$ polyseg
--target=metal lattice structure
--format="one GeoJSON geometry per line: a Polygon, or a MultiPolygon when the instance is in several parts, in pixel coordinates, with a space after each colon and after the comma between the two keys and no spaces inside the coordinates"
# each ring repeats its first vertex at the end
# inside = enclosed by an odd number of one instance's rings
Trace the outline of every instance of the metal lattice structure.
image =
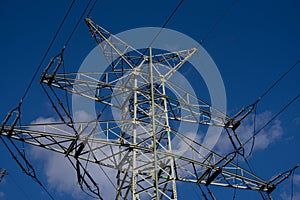
{"type": "MultiPolygon", "coordinates": [[[[213,107],[187,91],[182,86],[170,81],[170,77],[180,69],[193,55],[198,50],[195,48],[176,52],[156,53],[150,48],[142,52],[132,47],[95,23],[87,17],[85,21],[93,37],[103,52],[110,66],[103,72],[59,73],[63,61],[63,52],[52,59],[42,75],[40,81],[55,110],[60,118],[61,122],[38,124],[20,125],[16,123],[20,117],[18,109],[9,114],[2,127],[1,135],[7,137],[10,141],[18,140],[66,155],[77,172],[78,182],[83,190],[101,199],[100,188],[86,167],[88,163],[116,169],[116,192],[115,199],[178,199],[176,184],[178,181],[207,186],[212,185],[216,186],[258,191],[269,195],[281,181],[289,175],[290,171],[286,172],[270,181],[265,180],[234,163],[234,159],[237,154],[242,154],[243,147],[235,131],[240,122],[247,114],[251,112],[251,108],[232,117],[213,107]],[[228,133],[234,146],[234,152],[226,155],[219,155],[212,150],[208,149],[192,138],[188,137],[184,132],[180,132],[170,125],[177,122],[223,127],[228,133]],[[99,110],[97,118],[89,121],[75,122],[66,106],[61,100],[59,90],[90,99],[99,104],[99,110]],[[181,149],[174,147],[172,142],[175,137],[185,148],[181,149]],[[118,120],[105,114],[114,110],[119,114],[118,120]],[[176,98],[167,91],[168,86],[177,91],[176,98]]],[[[26,158],[21,157],[26,162],[26,158]]]]}

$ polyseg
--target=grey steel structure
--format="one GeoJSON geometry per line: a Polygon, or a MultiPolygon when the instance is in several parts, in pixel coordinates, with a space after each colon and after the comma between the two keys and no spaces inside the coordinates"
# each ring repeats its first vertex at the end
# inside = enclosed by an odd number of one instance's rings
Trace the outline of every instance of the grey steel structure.
{"type": "MultiPolygon", "coordinates": [[[[110,66],[105,72],[94,72],[60,73],[63,60],[63,52],[52,59],[42,75],[40,81],[54,108],[60,118],[61,122],[38,124],[18,125],[20,114],[18,109],[13,110],[4,121],[0,134],[7,137],[9,141],[18,140],[53,151],[63,154],[69,159],[77,173],[78,182],[83,190],[101,199],[101,189],[87,166],[92,164],[98,166],[100,171],[105,167],[116,169],[116,180],[111,182],[116,190],[115,199],[178,199],[177,190],[177,181],[188,182],[208,187],[212,185],[216,186],[258,191],[263,195],[269,196],[276,186],[289,175],[290,171],[284,173],[269,182],[234,163],[235,155],[243,155],[243,146],[235,131],[241,120],[252,111],[251,106],[234,116],[230,117],[187,91],[181,86],[169,80],[172,75],[185,64],[188,59],[198,50],[195,48],[176,52],[156,53],[150,48],[142,52],[132,47],[95,23],[87,17],[85,21],[88,26],[93,37],[99,45],[110,66]],[[219,155],[171,126],[174,121],[186,123],[223,127],[234,147],[232,153],[224,155],[219,155]],[[79,95],[95,101],[99,105],[97,118],[89,121],[75,122],[65,103],[63,103],[59,89],[75,95],[79,95]],[[172,142],[174,138],[186,147],[183,151],[173,147],[172,142]],[[114,119],[108,114],[113,109],[119,112],[119,119],[114,119]],[[172,87],[177,93],[176,98],[168,93],[167,87],[172,87]],[[101,77],[98,81],[95,77],[101,77]]],[[[203,195],[205,199],[214,199],[212,192],[208,190],[207,196],[203,195]]],[[[21,156],[20,164],[28,162],[25,157],[21,156]]]]}

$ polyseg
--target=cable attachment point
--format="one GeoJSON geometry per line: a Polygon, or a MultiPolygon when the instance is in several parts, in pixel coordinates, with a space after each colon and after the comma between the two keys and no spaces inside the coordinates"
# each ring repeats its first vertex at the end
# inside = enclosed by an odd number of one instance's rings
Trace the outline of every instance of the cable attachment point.
{"type": "Polygon", "coordinates": [[[21,100],[18,106],[10,111],[7,115],[3,122],[1,126],[1,133],[6,132],[6,135],[9,139],[12,136],[13,132],[13,130],[15,126],[20,118],[21,113],[20,110],[22,104],[22,100],[21,100]],[[9,124],[11,125],[8,125],[9,124]]]}
{"type": "Polygon", "coordinates": [[[241,125],[241,121],[247,117],[255,108],[257,104],[260,100],[260,98],[258,98],[255,102],[243,108],[232,118],[225,124],[225,129],[232,144],[236,152],[243,156],[244,156],[245,150],[244,151],[244,146],[236,131],[237,128],[241,125]],[[232,131],[232,132],[228,130],[229,127],[232,131]]]}
{"type": "Polygon", "coordinates": [[[59,54],[58,54],[52,58],[47,66],[43,72],[39,82],[41,83],[45,83],[49,85],[51,85],[60,67],[63,63],[63,54],[66,47],[67,46],[64,46],[59,54]],[[48,74],[48,72],[50,68],[54,68],[52,74],[48,74]]]}
{"type": "Polygon", "coordinates": [[[273,178],[269,181],[269,184],[273,186],[267,190],[267,193],[270,193],[275,189],[275,187],[285,180],[291,176],[291,175],[299,166],[299,164],[296,165],[292,168],[286,171],[279,174],[273,178]],[[273,187],[274,189],[272,189],[273,187]]]}
{"type": "Polygon", "coordinates": [[[7,170],[5,169],[1,169],[0,176],[0,184],[2,180],[5,175],[6,173],[7,175],[7,170]]]}
{"type": "Polygon", "coordinates": [[[226,126],[229,127],[234,131],[238,128],[241,123],[241,121],[247,117],[255,108],[258,103],[261,99],[262,98],[258,98],[255,102],[241,109],[231,120],[227,122],[226,126]]]}

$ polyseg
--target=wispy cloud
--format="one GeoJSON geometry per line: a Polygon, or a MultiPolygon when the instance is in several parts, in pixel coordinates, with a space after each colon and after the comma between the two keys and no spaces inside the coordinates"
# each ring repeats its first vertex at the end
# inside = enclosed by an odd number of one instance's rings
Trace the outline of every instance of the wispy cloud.
{"type": "Polygon", "coordinates": [[[300,117],[297,117],[293,119],[293,123],[298,126],[300,125],[300,117]]]}
{"type": "MultiPolygon", "coordinates": [[[[81,190],[77,181],[77,176],[76,171],[68,160],[64,155],[48,151],[34,146],[31,150],[31,157],[35,159],[43,162],[43,166],[47,180],[48,185],[59,193],[71,194],[74,199],[79,199],[88,198],[81,190]]],[[[87,168],[89,172],[97,183],[100,189],[101,196],[105,199],[114,199],[116,194],[112,185],[109,181],[110,178],[116,186],[116,178],[117,172],[115,169],[107,168],[102,168],[105,170],[105,174],[99,166],[94,164],[90,164],[87,168]],[[109,179],[105,177],[109,175],[109,179]]],[[[187,151],[188,145],[182,141],[178,141],[176,148],[178,155],[183,155],[190,157],[192,156],[192,152],[188,149],[187,151]]],[[[38,118],[32,122],[36,124],[55,123],[60,121],[53,118],[38,118]]],[[[188,138],[196,140],[199,142],[202,140],[201,135],[196,136],[194,132],[189,132],[184,135],[188,138]]],[[[89,115],[83,111],[76,114],[83,121],[90,121],[91,119],[89,115]]],[[[38,127],[37,130],[55,131],[55,129],[43,129],[42,127],[38,127]]],[[[103,149],[107,155],[112,150],[108,147],[103,149]]],[[[114,152],[118,151],[112,146],[114,152]]],[[[191,143],[191,141],[186,140],[187,143],[191,143]]]]}
{"type": "MultiPolygon", "coordinates": [[[[265,149],[272,143],[276,141],[281,138],[284,132],[280,120],[274,120],[269,126],[265,128],[255,137],[253,150],[261,150],[265,149]]],[[[243,143],[253,136],[254,130],[253,117],[255,116],[251,115],[243,120],[241,124],[236,131],[240,139],[243,143]]],[[[227,133],[224,131],[221,136],[215,148],[217,152],[223,153],[227,153],[233,151],[233,146],[228,137],[227,133]]],[[[272,113],[268,111],[261,113],[256,115],[256,131],[271,119],[272,113]]],[[[244,147],[247,153],[250,151],[252,144],[252,139],[244,147]]]]}
{"type": "Polygon", "coordinates": [[[0,200],[5,200],[5,194],[2,192],[0,192],[0,200]]]}
{"type": "Polygon", "coordinates": [[[280,199],[283,200],[291,199],[294,200],[300,200],[300,175],[299,173],[295,173],[293,177],[293,186],[292,184],[291,180],[292,176],[288,179],[290,181],[286,181],[283,188],[281,193],[280,194],[280,199]],[[292,187],[293,187],[293,191],[292,192],[292,187]]]}
{"type": "Polygon", "coordinates": [[[37,147],[35,147],[31,149],[31,156],[36,159],[40,161],[43,161],[43,165],[46,177],[47,177],[47,182],[50,187],[55,189],[58,193],[65,193],[72,194],[72,195],[75,199],[79,199],[83,197],[82,195],[79,187],[76,180],[76,174],[74,169],[64,156],[57,153],[46,151],[48,150],[42,150],[37,147]]]}
{"type": "MultiPolygon", "coordinates": [[[[294,177],[294,183],[296,186],[300,186],[300,174],[295,174],[294,177]]],[[[300,193],[300,189],[299,187],[299,191],[300,193]]]]}
{"type": "MultiPolygon", "coordinates": [[[[32,158],[43,162],[43,166],[49,187],[55,189],[58,193],[65,194],[70,194],[75,199],[89,199],[89,197],[81,190],[77,179],[77,175],[76,171],[69,160],[62,154],[51,152],[47,150],[36,147],[32,147],[30,151],[30,155],[32,158]]],[[[92,176],[93,176],[99,187],[101,196],[105,199],[113,199],[115,192],[112,192],[113,188],[111,184],[107,179],[106,175],[108,175],[110,179],[114,179],[116,175],[116,171],[112,169],[106,169],[105,167],[106,174],[103,174],[103,171],[99,167],[94,164],[89,164],[87,169],[92,176]]],[[[52,123],[60,121],[53,118],[38,118],[32,122],[38,124],[47,123],[52,123]]],[[[90,119],[88,114],[84,112],[79,112],[81,113],[77,113],[83,121],[89,121],[90,119]]],[[[40,127],[36,129],[42,129],[40,127]]]]}
{"type": "MultiPolygon", "coordinates": [[[[31,156],[36,159],[43,161],[45,173],[48,185],[60,193],[64,193],[71,194],[75,200],[76,199],[88,198],[81,190],[77,182],[77,175],[75,169],[64,155],[52,152],[35,147],[31,149],[31,156]]],[[[115,169],[105,168],[106,175],[97,165],[89,165],[88,170],[98,184],[101,194],[104,199],[113,199],[115,192],[112,192],[114,189],[106,177],[107,174],[110,179],[115,181],[116,177],[116,173],[115,169]]],[[[261,150],[267,148],[272,143],[281,138],[283,131],[280,120],[275,120],[272,124],[258,134],[255,141],[254,150],[261,150]]],[[[237,130],[238,134],[243,142],[253,135],[253,125],[252,116],[248,116],[243,122],[237,130]]],[[[232,145],[229,140],[227,134],[223,132],[215,148],[220,152],[228,152],[233,150],[232,145]]],[[[271,112],[264,112],[256,116],[256,125],[258,128],[264,125],[271,117],[271,112]]],[[[39,118],[33,122],[36,123],[51,123],[59,121],[52,118],[39,118]]],[[[189,156],[189,151],[185,152],[187,144],[183,143],[177,143],[178,151],[184,153],[185,156],[189,156]]],[[[84,121],[88,121],[91,120],[89,115],[83,111],[76,114],[84,121]]],[[[295,182],[300,183],[300,175],[295,175],[295,182]]],[[[188,137],[201,141],[203,138],[195,138],[187,132],[188,137]]],[[[250,149],[251,145],[249,143],[246,147],[247,151],[250,149]]]]}

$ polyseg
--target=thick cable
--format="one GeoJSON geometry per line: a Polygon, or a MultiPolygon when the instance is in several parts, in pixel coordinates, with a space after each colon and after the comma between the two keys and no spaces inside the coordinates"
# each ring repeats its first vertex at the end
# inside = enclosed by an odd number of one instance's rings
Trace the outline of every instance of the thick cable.
{"type": "Polygon", "coordinates": [[[202,196],[206,199],[204,200],[209,200],[206,195],[202,188],[199,184],[197,184],[199,189],[200,189],[202,196]]]}
{"type": "Polygon", "coordinates": [[[52,200],[56,200],[54,198],[48,190],[36,176],[36,180],[35,181],[41,186],[39,187],[43,187],[42,188],[47,194],[50,198],[52,200]]]}
{"type": "Polygon", "coordinates": [[[24,100],[28,93],[35,79],[47,56],[55,41],[65,22],[70,13],[71,10],[75,2],[75,0],[72,0],[72,1],[65,15],[53,37],[40,62],[34,74],[29,83],[29,84],[26,89],[21,99],[21,103],[24,100]]]}
{"type": "Polygon", "coordinates": [[[89,18],[94,8],[98,1],[99,0],[95,0],[95,1],[91,7],[87,15],[88,19],[89,18]]]}
{"type": "MultiPolygon", "coordinates": [[[[4,139],[0,136],[0,138],[2,142],[5,146],[7,150],[8,150],[12,157],[17,163],[21,168],[24,173],[29,176],[41,186],[42,188],[47,194],[50,198],[50,199],[54,200],[53,196],[51,194],[38,178],[35,173],[35,171],[33,175],[28,173],[16,156],[11,149],[4,139]]],[[[20,151],[17,147],[13,142],[11,139],[10,141],[16,149],[21,157],[23,158],[26,163],[27,168],[28,166],[28,160],[22,155],[20,151]]],[[[31,170],[35,170],[32,167],[31,165],[31,170]]]]}
{"type": "Polygon", "coordinates": [[[262,92],[262,95],[260,96],[260,100],[261,99],[267,95],[282,79],[286,76],[299,64],[300,60],[300,59],[296,61],[290,68],[275,81],[263,94],[262,92]]]}
{"type": "Polygon", "coordinates": [[[259,129],[247,140],[246,141],[244,144],[244,145],[246,144],[253,138],[257,135],[266,127],[274,120],[282,113],[292,104],[300,97],[300,93],[297,95],[292,99],[278,112],[267,122],[259,129]]]}
{"type": "MultiPolygon", "coordinates": [[[[267,126],[283,112],[294,102],[300,97],[300,93],[295,97],[287,104],[276,114],[263,126],[257,131],[253,134],[253,136],[248,139],[243,145],[247,144],[250,141],[254,138],[255,138],[257,134],[258,134],[267,126]]],[[[243,157],[245,162],[249,168],[251,173],[254,173],[254,171],[251,165],[250,164],[249,160],[245,156],[243,157]]],[[[260,190],[259,192],[263,199],[265,199],[264,196],[260,190]]],[[[255,145],[252,142],[253,146],[255,145]]]]}
{"type": "Polygon", "coordinates": [[[252,138],[253,136],[252,140],[251,147],[249,152],[246,158],[249,158],[252,154],[254,148],[255,142],[256,136],[255,138],[256,128],[256,124],[257,110],[257,106],[256,104],[254,110],[253,125],[253,133],[252,138]]]}
{"type": "Polygon", "coordinates": [[[204,35],[203,37],[199,42],[200,45],[202,45],[205,39],[206,40],[208,38],[209,34],[211,34],[220,23],[228,14],[229,13],[236,2],[238,0],[232,0],[231,4],[230,4],[224,12],[215,22],[215,23],[212,24],[208,30],[204,35]]]}
{"type": "MultiPolygon", "coordinates": [[[[251,148],[249,153],[246,159],[251,156],[252,152],[253,152],[256,135],[258,134],[275,119],[295,101],[299,98],[300,94],[299,94],[294,98],[285,106],[275,115],[263,126],[258,130],[256,132],[256,124],[257,106],[256,104],[254,110],[253,129],[253,134],[243,145],[247,144],[251,139],[252,141],[251,148]]],[[[288,68],[288,70],[279,77],[263,94],[257,99],[260,100],[263,98],[285,77],[299,64],[300,60],[300,59],[288,68]]]]}
{"type": "MultiPolygon", "coordinates": [[[[8,173],[10,172],[7,173],[8,177],[10,177],[12,181],[23,194],[24,196],[23,197],[28,200],[32,200],[31,199],[27,193],[25,191],[18,183],[14,178],[12,175],[12,173],[8,173]]],[[[8,180],[10,180],[9,178],[8,180]]]]}
{"type": "Polygon", "coordinates": [[[180,0],[180,1],[172,12],[168,18],[164,23],[157,34],[155,36],[148,46],[148,47],[152,47],[151,46],[155,41],[158,37],[162,31],[166,26],[169,22],[174,16],[177,11],[182,4],[183,2],[183,0],[180,0]]]}
{"type": "MultiPolygon", "coordinates": [[[[233,194],[233,200],[237,199],[236,198],[237,191],[237,187],[234,187],[233,191],[234,189],[233,194]]],[[[239,154],[237,154],[236,161],[236,165],[240,164],[239,163],[239,154]]],[[[238,171],[237,167],[235,171],[236,177],[238,173],[238,171]]]]}
{"type": "Polygon", "coordinates": [[[292,174],[291,177],[292,175],[291,180],[291,200],[293,200],[294,194],[294,171],[292,171],[292,174]]]}
{"type": "MultiPolygon", "coordinates": [[[[85,15],[85,14],[87,11],[87,10],[89,7],[92,1],[93,0],[89,0],[89,1],[86,6],[78,20],[75,25],[72,31],[66,41],[65,46],[67,46],[73,36],[79,25],[85,15]]],[[[98,0],[96,0],[93,5],[89,11],[88,17],[89,15],[92,11],[97,1],[98,0]]]]}
{"type": "MultiPolygon", "coordinates": [[[[75,25],[72,31],[68,37],[63,48],[65,48],[69,43],[78,27],[84,16],[92,1],[93,0],[89,0],[89,1],[86,6],[78,20],[75,25]]],[[[70,108],[68,98],[67,91],[65,91],[66,100],[68,112],[70,113],[70,108]]],[[[90,8],[88,16],[91,13],[97,1],[98,0],[96,0],[91,8],[90,8]]],[[[65,79],[65,71],[64,60],[62,64],[64,77],[65,79]]]]}

